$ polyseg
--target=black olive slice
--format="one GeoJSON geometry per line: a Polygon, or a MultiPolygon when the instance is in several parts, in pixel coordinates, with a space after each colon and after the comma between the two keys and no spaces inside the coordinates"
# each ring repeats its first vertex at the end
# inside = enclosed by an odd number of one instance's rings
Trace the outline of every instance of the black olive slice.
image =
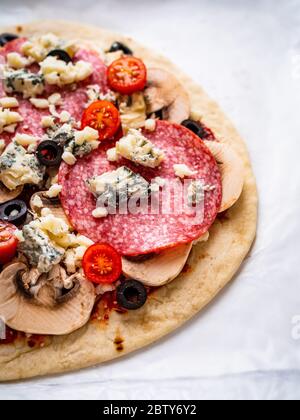
{"type": "Polygon", "coordinates": [[[188,120],[185,120],[180,124],[187,128],[191,131],[195,133],[197,136],[202,137],[203,133],[203,127],[197,122],[190,119],[186,119],[188,120]]]}
{"type": "Polygon", "coordinates": [[[180,124],[182,125],[190,130],[203,140],[207,139],[210,140],[215,140],[214,136],[211,130],[206,127],[199,122],[189,119],[185,120],[180,124]]]}
{"type": "Polygon", "coordinates": [[[16,36],[18,35],[7,33],[4,33],[0,34],[0,46],[2,47],[9,42],[14,40],[20,37],[16,36]]]}
{"type": "Polygon", "coordinates": [[[151,259],[153,258],[158,254],[152,253],[148,254],[147,254],[135,256],[125,256],[124,258],[129,261],[135,263],[142,263],[151,259]]]}
{"type": "Polygon", "coordinates": [[[0,219],[11,223],[17,226],[21,225],[25,222],[27,214],[27,206],[25,202],[21,200],[12,200],[0,206],[0,219]]]}
{"type": "Polygon", "coordinates": [[[132,310],[136,310],[142,307],[145,303],[147,299],[147,291],[144,285],[140,282],[136,280],[126,280],[121,283],[117,288],[117,301],[120,306],[125,309],[132,310]]]}
{"type": "Polygon", "coordinates": [[[133,55],[133,51],[128,47],[124,44],[120,42],[114,42],[111,46],[108,52],[110,52],[123,51],[125,55],[133,55]]]}
{"type": "Polygon", "coordinates": [[[63,149],[62,147],[55,142],[50,140],[48,140],[40,143],[37,149],[36,154],[38,159],[41,164],[50,167],[56,166],[60,165],[62,159],[63,149]]]}
{"type": "Polygon", "coordinates": [[[47,56],[48,57],[50,56],[57,57],[57,59],[58,59],[67,63],[67,64],[73,61],[72,60],[72,59],[66,51],[60,49],[56,49],[51,51],[50,51],[47,56]]]}

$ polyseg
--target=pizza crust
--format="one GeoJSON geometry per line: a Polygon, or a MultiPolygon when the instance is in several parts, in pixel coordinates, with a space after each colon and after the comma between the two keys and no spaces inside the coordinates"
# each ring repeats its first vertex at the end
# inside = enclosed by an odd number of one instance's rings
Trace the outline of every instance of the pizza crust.
{"type": "Polygon", "coordinates": [[[51,338],[44,348],[30,348],[21,343],[9,346],[4,345],[0,346],[0,381],[15,380],[36,376],[64,372],[98,364],[121,356],[150,344],[179,327],[200,311],[232,280],[248,253],[256,235],[258,198],[255,179],[245,144],[233,126],[216,103],[212,101],[200,87],[164,57],[140,45],[129,38],[95,27],[62,21],[42,21],[18,27],[2,28],[1,32],[17,32],[21,37],[52,32],[65,39],[83,40],[95,48],[106,49],[116,40],[124,42],[149,66],[161,67],[173,73],[183,84],[190,95],[193,118],[199,119],[213,131],[217,138],[233,147],[239,154],[245,166],[245,183],[242,195],[238,202],[215,222],[210,232],[210,237],[208,243],[201,243],[194,248],[188,262],[190,269],[180,275],[176,280],[153,293],[144,307],[139,310],[123,314],[112,311],[108,323],[93,321],[71,335],[51,338]]]}

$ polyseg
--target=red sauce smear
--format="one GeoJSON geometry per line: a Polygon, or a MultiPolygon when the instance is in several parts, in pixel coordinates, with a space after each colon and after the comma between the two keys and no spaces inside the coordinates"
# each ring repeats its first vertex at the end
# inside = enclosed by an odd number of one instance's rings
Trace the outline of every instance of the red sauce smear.
{"type": "Polygon", "coordinates": [[[0,345],[8,345],[16,343],[17,341],[21,341],[25,342],[27,346],[31,348],[40,347],[44,347],[46,343],[47,338],[49,338],[48,336],[38,335],[37,334],[27,335],[25,333],[16,331],[6,326],[6,331],[5,335],[7,337],[4,339],[0,339],[0,345]]]}

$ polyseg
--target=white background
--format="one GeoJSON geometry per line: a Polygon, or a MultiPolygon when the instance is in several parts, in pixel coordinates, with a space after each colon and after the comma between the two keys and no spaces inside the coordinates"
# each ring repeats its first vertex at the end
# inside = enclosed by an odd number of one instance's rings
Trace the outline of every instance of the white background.
{"type": "Polygon", "coordinates": [[[250,256],[235,280],[210,307],[179,331],[153,346],[115,362],[77,373],[0,386],[0,398],[84,398],[107,399],[169,398],[173,399],[232,398],[251,399],[300,398],[300,329],[292,325],[300,311],[300,195],[300,49],[300,0],[250,0],[246,1],[222,0],[139,0],[1,0],[0,25],[11,24],[42,18],[64,18],[92,23],[117,31],[129,34],[141,42],[162,52],[179,65],[208,91],[221,105],[234,122],[247,142],[258,181],[260,200],[260,208],[258,238],[250,256]]]}

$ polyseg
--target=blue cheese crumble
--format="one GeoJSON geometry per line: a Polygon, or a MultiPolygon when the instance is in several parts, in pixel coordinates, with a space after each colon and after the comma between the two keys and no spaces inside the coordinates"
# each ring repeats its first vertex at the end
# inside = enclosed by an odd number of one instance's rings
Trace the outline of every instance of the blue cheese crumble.
{"type": "Polygon", "coordinates": [[[163,161],[165,157],[164,152],[160,149],[152,144],[139,130],[134,129],[130,129],[127,135],[120,139],[116,144],[116,150],[117,154],[135,163],[146,167],[153,168],[159,167],[163,161]]]}
{"type": "MultiPolygon", "coordinates": [[[[132,197],[141,198],[148,197],[150,184],[140,175],[135,173],[125,166],[122,166],[116,170],[102,174],[103,175],[93,177],[87,180],[87,186],[97,199],[97,208],[103,208],[106,206],[115,208],[118,203],[120,204],[125,202],[132,197]]],[[[103,217],[108,214],[103,213],[103,217]]]]}
{"type": "Polygon", "coordinates": [[[6,69],[3,73],[4,78],[3,82],[6,93],[22,93],[24,98],[33,98],[43,93],[45,88],[45,82],[43,74],[37,74],[29,72],[27,69],[14,70],[10,69],[6,69]]]}
{"type": "Polygon", "coordinates": [[[27,153],[25,148],[13,142],[11,142],[0,157],[0,181],[10,190],[15,190],[19,185],[32,184],[37,185],[42,183],[45,172],[45,167],[41,165],[35,155],[27,153]]]}
{"type": "Polygon", "coordinates": [[[57,246],[53,243],[50,239],[38,226],[35,222],[33,222],[23,227],[22,233],[24,238],[24,242],[19,243],[19,249],[28,259],[31,265],[35,267],[42,273],[46,273],[50,271],[53,266],[59,263],[62,259],[65,253],[64,249],[57,246]]]}

